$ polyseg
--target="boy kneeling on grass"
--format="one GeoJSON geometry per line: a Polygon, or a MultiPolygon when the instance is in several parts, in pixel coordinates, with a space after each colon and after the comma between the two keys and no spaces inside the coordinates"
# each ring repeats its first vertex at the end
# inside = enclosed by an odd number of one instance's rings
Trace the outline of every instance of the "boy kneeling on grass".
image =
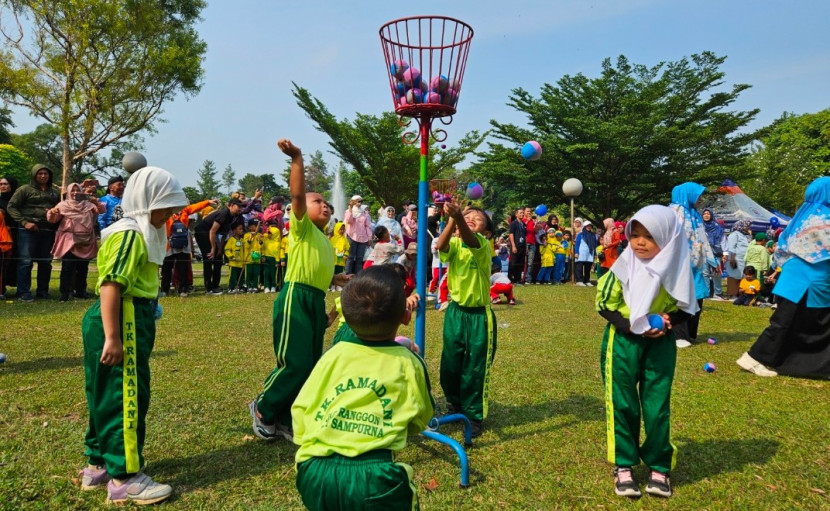
{"type": "Polygon", "coordinates": [[[291,408],[295,444],[300,446],[296,454],[297,472],[296,483],[305,506],[311,510],[364,509],[371,503],[378,509],[414,509],[417,505],[417,496],[410,465],[394,462],[394,453],[405,447],[407,436],[421,433],[432,417],[434,409],[426,368],[422,359],[407,348],[394,341],[400,324],[408,324],[412,314],[405,305],[404,291],[398,273],[389,265],[369,267],[353,278],[344,288],[342,294],[342,313],[349,327],[341,339],[320,358],[291,408]]]}

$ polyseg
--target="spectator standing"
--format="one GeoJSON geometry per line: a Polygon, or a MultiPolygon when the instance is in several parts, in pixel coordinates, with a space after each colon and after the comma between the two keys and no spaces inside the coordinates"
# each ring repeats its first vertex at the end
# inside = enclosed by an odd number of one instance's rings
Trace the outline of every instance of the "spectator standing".
{"type": "Polygon", "coordinates": [[[716,266],[711,266],[707,265],[703,273],[709,293],[709,297],[715,300],[723,300],[722,278],[723,270],[721,264],[724,259],[724,251],[726,247],[726,241],[725,230],[716,217],[714,213],[710,208],[705,208],[702,213],[702,217],[708,240],[717,264],[716,266]]]}
{"type": "Polygon", "coordinates": [[[9,235],[9,250],[2,252],[2,262],[0,262],[0,296],[4,299],[7,294],[7,287],[17,287],[17,275],[16,242],[18,227],[17,223],[10,216],[7,209],[8,203],[18,186],[17,180],[10,176],[0,177],[0,215],[6,230],[9,235]]]}
{"type": "Polygon", "coordinates": [[[533,218],[532,207],[525,207],[523,221],[525,225],[526,237],[526,266],[524,279],[524,283],[531,283],[535,282],[534,275],[534,267],[537,251],[536,224],[533,218]]]}
{"type": "Polygon", "coordinates": [[[727,299],[733,299],[737,297],[739,290],[739,284],[743,276],[744,260],[746,252],[751,241],[751,224],[749,220],[742,219],[735,222],[730,233],[727,238],[727,247],[725,252],[727,279],[727,299]]]}
{"type": "Polygon", "coordinates": [[[363,202],[363,198],[359,195],[355,195],[350,199],[348,207],[344,215],[344,222],[346,226],[346,233],[349,244],[349,256],[346,262],[345,274],[357,274],[362,269],[368,245],[372,237],[372,229],[369,214],[362,208],[363,202]]]}
{"type": "Polygon", "coordinates": [[[188,277],[192,270],[191,267],[192,242],[189,229],[190,215],[201,211],[210,206],[218,205],[218,199],[212,199],[198,202],[184,207],[181,212],[173,215],[166,223],[166,231],[168,239],[167,252],[161,269],[161,296],[169,294],[175,265],[178,276],[177,286],[180,297],[187,297],[188,277]]]}
{"type": "Polygon", "coordinates": [[[575,240],[575,248],[574,252],[575,260],[575,273],[577,286],[594,286],[591,282],[591,268],[594,263],[598,241],[593,229],[593,225],[590,221],[586,221],[583,225],[582,230],[575,240]]]}
{"type": "Polygon", "coordinates": [[[230,233],[232,225],[241,214],[242,206],[242,201],[237,198],[229,200],[227,207],[213,212],[206,216],[195,228],[195,237],[203,257],[204,273],[204,279],[206,294],[213,295],[222,295],[220,286],[221,272],[223,261],[223,247],[220,242],[219,236],[226,236],[230,233]]]}
{"type": "Polygon", "coordinates": [[[508,276],[514,284],[522,284],[522,274],[525,263],[526,249],[527,245],[526,240],[526,229],[523,221],[524,215],[524,209],[519,207],[516,211],[509,228],[510,254],[510,260],[508,272],[508,276]]]}
{"type": "Polygon", "coordinates": [[[52,267],[52,256],[51,252],[55,238],[55,224],[48,222],[45,213],[60,202],[60,195],[53,185],[53,171],[41,163],[32,167],[32,179],[30,183],[17,189],[7,205],[9,216],[23,228],[18,230],[18,246],[17,255],[19,259],[17,276],[18,296],[22,302],[33,302],[34,298],[31,293],[31,273],[35,260],[38,264],[36,298],[49,299],[48,293],[52,267]]]}
{"type": "Polygon", "coordinates": [[[114,222],[113,215],[115,208],[121,204],[125,187],[125,179],[121,176],[113,176],[108,180],[107,189],[107,193],[99,200],[105,207],[105,211],[98,216],[98,222],[99,230],[103,230],[114,222]]]}

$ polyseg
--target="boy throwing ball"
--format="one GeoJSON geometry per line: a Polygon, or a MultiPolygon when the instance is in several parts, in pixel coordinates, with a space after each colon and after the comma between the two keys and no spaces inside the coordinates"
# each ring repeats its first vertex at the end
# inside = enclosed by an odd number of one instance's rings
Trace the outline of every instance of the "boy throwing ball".
{"type": "Polygon", "coordinates": [[[368,509],[370,502],[377,509],[417,509],[417,496],[410,465],[393,462],[393,453],[405,448],[407,435],[416,435],[425,428],[433,415],[434,408],[426,368],[422,359],[394,340],[400,324],[409,324],[412,312],[406,307],[404,290],[398,273],[389,265],[379,265],[363,270],[342,291],[342,312],[348,326],[343,337],[320,359],[297,397],[291,410],[293,421],[294,441],[299,447],[296,455],[297,471],[297,487],[307,508],[313,510],[343,510],[368,509]]]}

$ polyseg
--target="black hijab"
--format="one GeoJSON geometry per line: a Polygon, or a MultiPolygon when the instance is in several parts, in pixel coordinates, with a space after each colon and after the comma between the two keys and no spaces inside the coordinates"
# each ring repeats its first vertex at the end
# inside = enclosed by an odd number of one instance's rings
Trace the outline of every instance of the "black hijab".
{"type": "Polygon", "coordinates": [[[0,210],[6,211],[8,203],[14,193],[18,187],[18,181],[14,177],[8,176],[0,177],[0,179],[4,179],[8,181],[10,185],[10,191],[0,193],[0,210]]]}

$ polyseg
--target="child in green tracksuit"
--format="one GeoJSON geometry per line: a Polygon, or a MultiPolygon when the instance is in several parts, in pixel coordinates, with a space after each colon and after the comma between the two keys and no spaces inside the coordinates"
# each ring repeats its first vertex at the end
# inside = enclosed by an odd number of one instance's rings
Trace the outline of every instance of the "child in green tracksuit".
{"type": "Polygon", "coordinates": [[[646,491],[655,496],[668,497],[672,494],[669,473],[675,464],[676,450],[670,439],[670,401],[677,349],[672,328],[691,317],[698,310],[685,231],[671,208],[653,205],[639,210],[627,224],[625,233],[630,245],[598,282],[596,304],[599,314],[609,322],[603,335],[600,362],[605,391],[608,461],[615,465],[615,491],[618,495],[637,498],[641,495],[639,487],[633,477],[631,468],[642,460],[651,470],[646,491]],[[641,409],[646,436],[645,441],[640,445],[640,423],[641,409]]]}
{"type": "Polygon", "coordinates": [[[265,380],[263,392],[249,406],[254,434],[265,440],[273,440],[278,434],[291,442],[291,406],[315,364],[322,354],[323,340],[328,319],[325,307],[325,293],[331,284],[343,286],[352,277],[340,274],[334,277],[334,252],[323,230],[330,220],[331,212],[321,194],[305,191],[304,165],[301,150],[285,138],[278,142],[279,148],[292,159],[289,181],[292,201],[289,225],[291,255],[285,275],[285,282],[274,303],[273,320],[273,343],[277,366],[265,380]]]}
{"type": "Polygon", "coordinates": [[[449,263],[447,282],[450,294],[453,299],[446,311],[443,332],[443,346],[440,364],[440,381],[447,403],[448,413],[462,413],[470,420],[474,438],[482,433],[482,422],[487,416],[491,364],[496,352],[496,325],[495,316],[490,308],[490,270],[493,251],[488,240],[493,231],[493,223],[489,216],[481,209],[470,207],[462,212],[457,201],[446,202],[444,207],[449,219],[436,244],[441,263],[449,263]],[[456,229],[459,237],[452,237],[456,229]]]}
{"type": "Polygon", "coordinates": [[[426,368],[422,359],[394,340],[399,326],[409,322],[412,312],[406,307],[403,287],[396,271],[389,265],[377,265],[364,270],[344,287],[342,294],[342,312],[349,327],[340,341],[325,353],[314,368],[291,408],[295,444],[300,445],[296,455],[297,470],[296,483],[305,506],[312,510],[343,510],[366,509],[409,510],[417,508],[417,495],[410,465],[394,462],[394,453],[405,448],[407,436],[420,434],[432,418],[434,410],[426,368]]]}
{"type": "Polygon", "coordinates": [[[224,250],[224,254],[229,266],[229,271],[228,293],[233,294],[244,290],[242,279],[245,261],[245,250],[243,241],[244,229],[244,223],[240,221],[234,224],[231,235],[225,243],[224,250]]]}
{"type": "Polygon", "coordinates": [[[122,200],[123,218],[102,231],[102,243],[97,256],[99,300],[88,309],[82,321],[84,352],[85,389],[89,413],[89,421],[85,439],[85,452],[90,464],[80,472],[81,490],[92,490],[106,485],[109,503],[151,504],[167,499],[172,493],[171,486],[157,483],[142,472],[144,461],[145,419],[150,401],[150,380],[149,359],[155,340],[155,315],[159,285],[159,267],[163,262],[167,247],[166,220],[189,203],[179,183],[168,171],[155,167],[146,167],[130,175],[122,200]]]}

